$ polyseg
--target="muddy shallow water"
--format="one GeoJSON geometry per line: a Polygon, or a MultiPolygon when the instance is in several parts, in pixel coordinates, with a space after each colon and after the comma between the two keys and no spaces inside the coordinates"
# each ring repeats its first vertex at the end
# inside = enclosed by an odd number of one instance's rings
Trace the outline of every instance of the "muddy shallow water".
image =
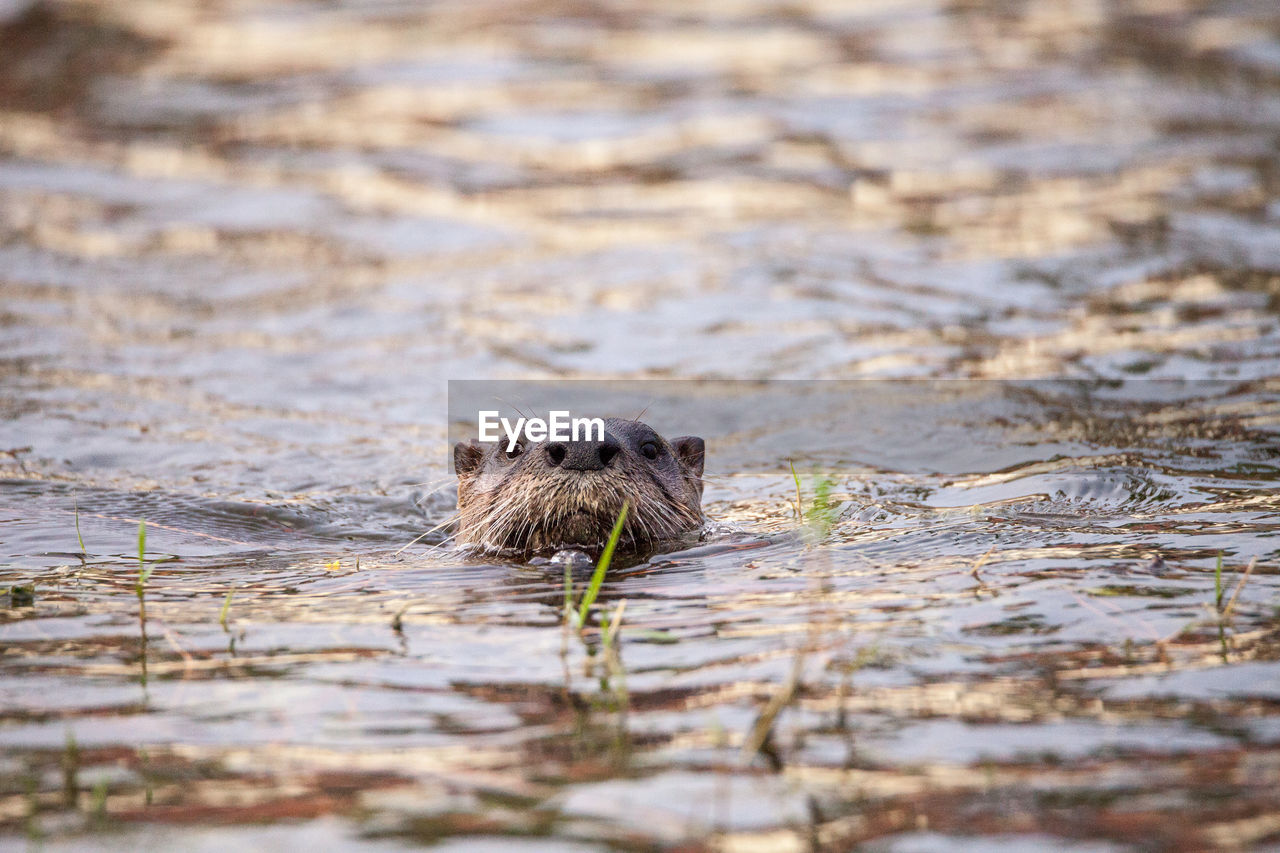
{"type": "Polygon", "coordinates": [[[1239,850],[1280,842],[1280,497],[1280,19],[1271,3],[581,2],[18,2],[0,4],[0,587],[0,847],[163,849],[769,850],[1239,850]],[[838,383],[715,384],[651,413],[663,430],[706,434],[708,540],[693,549],[618,561],[599,602],[624,620],[608,650],[594,619],[582,636],[563,630],[563,575],[546,566],[459,556],[436,526],[450,518],[448,379],[839,379],[838,383]],[[146,623],[139,622],[138,523],[146,520],[146,623]],[[830,513],[797,519],[792,462],[808,508],[829,491],[830,513]]]}

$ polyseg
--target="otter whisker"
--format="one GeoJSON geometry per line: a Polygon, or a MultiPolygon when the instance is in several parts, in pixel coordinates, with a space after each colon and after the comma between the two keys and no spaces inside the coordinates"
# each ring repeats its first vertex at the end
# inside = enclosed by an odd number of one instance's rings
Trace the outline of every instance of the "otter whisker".
{"type": "Polygon", "coordinates": [[[516,412],[527,420],[530,416],[519,407],[512,403],[494,394],[493,398],[495,401],[509,406],[516,411],[516,412]]]}
{"type": "Polygon", "coordinates": [[[421,497],[414,501],[415,506],[420,506],[437,493],[449,487],[452,483],[452,478],[439,484],[425,492],[421,497]]]}
{"type": "Polygon", "coordinates": [[[455,481],[455,476],[444,476],[446,477],[437,478],[433,480],[407,484],[402,484],[406,488],[416,488],[440,485],[449,485],[455,481]]]}
{"type": "Polygon", "coordinates": [[[456,513],[439,524],[418,535],[408,543],[397,550],[393,556],[397,557],[405,550],[420,541],[427,536],[456,521],[461,517],[461,513],[456,513]]]}

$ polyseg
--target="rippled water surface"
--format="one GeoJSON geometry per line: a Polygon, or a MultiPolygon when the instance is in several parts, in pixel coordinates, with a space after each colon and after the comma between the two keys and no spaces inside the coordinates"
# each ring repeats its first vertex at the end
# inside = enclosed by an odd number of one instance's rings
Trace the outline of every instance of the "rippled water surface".
{"type": "Polygon", "coordinates": [[[0,848],[497,850],[878,851],[1247,849],[1280,843],[1280,323],[1280,16],[1271,0],[989,3],[876,0],[318,2],[7,0],[0,16],[0,586],[0,848]],[[566,629],[559,566],[460,556],[446,537],[454,504],[448,468],[447,379],[839,379],[840,383],[707,389],[697,410],[658,405],[648,417],[666,430],[706,436],[708,538],[692,549],[617,561],[595,613],[623,614],[607,647],[595,615],[581,634],[566,629]],[[145,620],[140,619],[138,528],[146,520],[145,620]],[[768,418],[753,394],[804,397],[768,418]]]}

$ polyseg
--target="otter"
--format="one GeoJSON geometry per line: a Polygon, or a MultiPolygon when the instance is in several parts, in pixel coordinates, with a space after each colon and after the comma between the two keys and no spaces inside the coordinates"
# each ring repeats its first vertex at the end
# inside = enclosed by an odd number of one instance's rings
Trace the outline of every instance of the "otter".
{"type": "Polygon", "coordinates": [[[700,529],[704,521],[701,506],[705,445],[701,437],[685,436],[667,440],[639,420],[606,419],[603,441],[517,443],[510,451],[505,443],[460,442],[454,446],[454,463],[458,478],[459,544],[491,553],[531,556],[569,548],[598,553],[605,545],[625,502],[629,509],[618,547],[639,552],[700,529]]]}

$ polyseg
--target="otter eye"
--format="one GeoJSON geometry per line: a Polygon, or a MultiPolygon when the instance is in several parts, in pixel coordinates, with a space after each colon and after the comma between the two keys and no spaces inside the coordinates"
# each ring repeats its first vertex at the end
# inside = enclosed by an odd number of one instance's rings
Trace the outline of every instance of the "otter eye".
{"type": "Polygon", "coordinates": [[[510,459],[517,459],[524,451],[524,447],[522,443],[517,442],[512,448],[504,451],[507,458],[510,459]]]}
{"type": "Polygon", "coordinates": [[[645,442],[641,448],[641,453],[648,459],[652,460],[657,458],[659,452],[657,444],[653,442],[645,442]]]}

